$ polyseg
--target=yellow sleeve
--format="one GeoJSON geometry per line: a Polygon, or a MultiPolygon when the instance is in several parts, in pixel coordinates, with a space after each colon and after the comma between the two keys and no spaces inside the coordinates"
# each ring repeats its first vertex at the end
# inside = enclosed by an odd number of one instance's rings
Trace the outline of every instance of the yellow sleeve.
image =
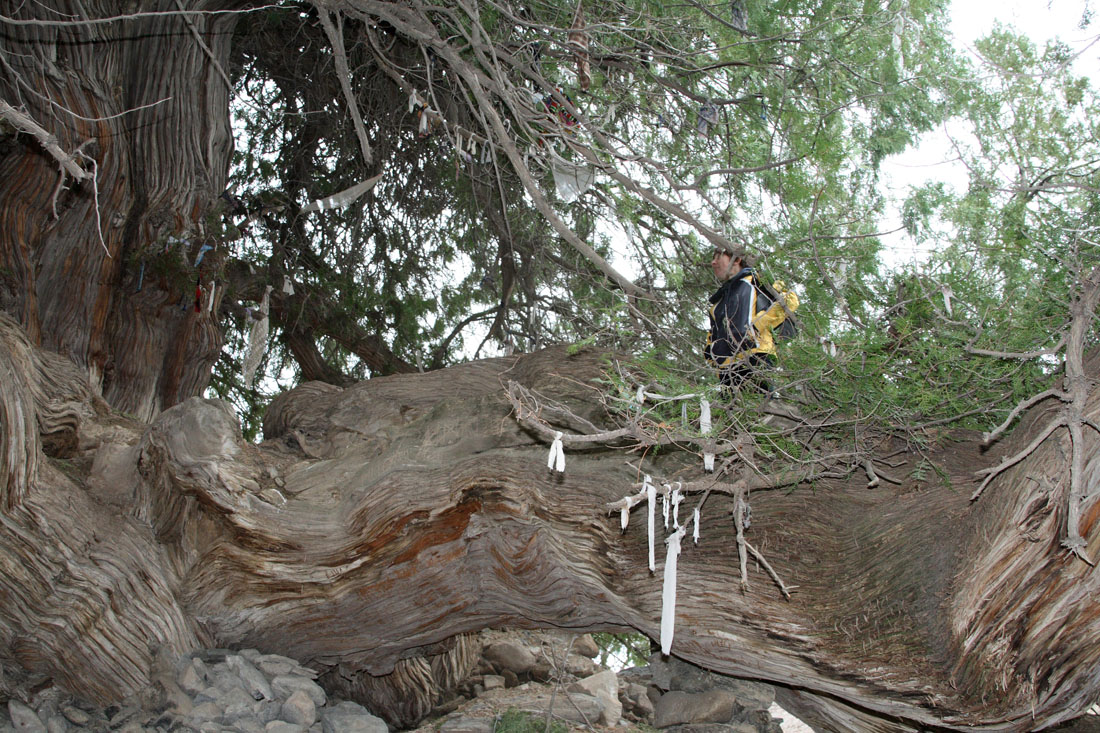
{"type": "Polygon", "coordinates": [[[794,292],[785,290],[783,282],[777,282],[773,286],[784,302],[776,301],[766,310],[758,314],[753,320],[753,325],[758,331],[764,329],[772,330],[786,319],[786,311],[795,312],[799,306],[799,300],[794,292]]]}

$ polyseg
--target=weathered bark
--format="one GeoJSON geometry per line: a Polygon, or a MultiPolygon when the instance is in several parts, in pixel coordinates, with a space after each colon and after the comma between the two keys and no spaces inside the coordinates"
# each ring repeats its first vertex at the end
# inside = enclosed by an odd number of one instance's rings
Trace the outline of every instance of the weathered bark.
{"type": "MultiPolygon", "coordinates": [[[[546,445],[523,430],[511,415],[503,384],[510,379],[561,401],[597,424],[607,424],[586,384],[600,373],[600,354],[559,350],[463,365],[435,373],[374,379],[345,389],[312,382],[276,399],[268,411],[266,442],[258,447],[240,441],[234,417],[224,403],[194,398],[163,412],[147,430],[96,410],[73,369],[35,349],[3,320],[4,490],[0,525],[0,642],[6,655],[100,701],[120,697],[142,684],[156,644],[178,651],[199,644],[258,647],[303,659],[380,706],[405,684],[442,683],[462,672],[463,654],[423,661],[457,635],[491,626],[633,629],[659,636],[661,578],[649,574],[642,509],[624,534],[604,505],[629,493],[640,476],[621,451],[601,448],[569,452],[564,476],[546,472],[546,445]],[[41,452],[39,435],[64,414],[74,448],[69,477],[41,452]]],[[[795,592],[787,602],[761,569],[751,566],[750,589],[741,591],[735,537],[724,495],[712,494],[703,512],[702,540],[681,555],[674,655],[717,671],[791,686],[786,702],[829,729],[899,731],[937,725],[960,730],[1032,730],[1079,714],[1097,698],[1097,572],[1059,547],[1058,533],[1068,438],[1056,434],[990,485],[978,503],[968,503],[974,470],[1026,445],[1045,423],[1041,404],[1004,447],[984,456],[974,442],[954,442],[934,457],[947,478],[868,491],[863,480],[753,494],[750,538],[795,592]]],[[[1081,529],[1090,559],[1100,550],[1095,504],[1087,504],[1081,529]]],[[[678,470],[685,481],[705,478],[672,454],[658,471],[678,470]]],[[[1097,438],[1088,435],[1086,476],[1097,471],[1097,438]]],[[[382,711],[395,720],[415,718],[419,710],[393,705],[382,711]]],[[[1086,416],[1095,420],[1100,392],[1092,389],[1086,416]]]]}
{"type": "MultiPolygon", "coordinates": [[[[29,133],[0,140],[0,308],[16,317],[34,342],[65,355],[87,371],[94,389],[118,409],[145,418],[204,389],[223,337],[206,303],[194,308],[196,283],[208,289],[217,272],[218,252],[209,253],[202,268],[193,267],[200,246],[208,242],[201,218],[225,186],[231,142],[227,111],[230,90],[218,69],[226,66],[234,15],[147,16],[94,25],[22,25],[22,21],[113,17],[122,14],[120,3],[108,1],[56,2],[50,12],[36,4],[14,4],[4,14],[17,22],[0,23],[4,73],[0,73],[0,97],[48,130],[91,176],[76,183],[29,133]]],[[[142,12],[177,11],[181,6],[172,0],[141,3],[142,12]]],[[[200,0],[182,6],[200,10],[209,6],[200,0]]]]}

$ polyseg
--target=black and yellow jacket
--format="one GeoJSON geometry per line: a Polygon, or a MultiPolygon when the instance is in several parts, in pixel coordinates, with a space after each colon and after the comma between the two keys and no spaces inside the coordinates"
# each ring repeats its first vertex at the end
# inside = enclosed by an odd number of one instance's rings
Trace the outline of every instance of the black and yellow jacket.
{"type": "Polygon", "coordinates": [[[783,302],[773,301],[756,287],[753,281],[754,271],[750,268],[743,268],[719,288],[709,299],[710,328],[704,353],[708,362],[720,368],[728,367],[750,353],[775,354],[776,350],[772,331],[786,319],[787,310],[796,311],[799,304],[797,296],[778,281],[774,286],[783,302]]]}

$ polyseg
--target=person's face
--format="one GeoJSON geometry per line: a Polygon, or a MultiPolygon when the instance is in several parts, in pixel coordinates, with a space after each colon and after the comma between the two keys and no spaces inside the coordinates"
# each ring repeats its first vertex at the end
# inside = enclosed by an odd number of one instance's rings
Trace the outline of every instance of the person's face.
{"type": "Polygon", "coordinates": [[[735,261],[729,252],[716,249],[711,264],[712,270],[715,276],[720,282],[724,282],[738,273],[742,269],[740,257],[735,261]]]}

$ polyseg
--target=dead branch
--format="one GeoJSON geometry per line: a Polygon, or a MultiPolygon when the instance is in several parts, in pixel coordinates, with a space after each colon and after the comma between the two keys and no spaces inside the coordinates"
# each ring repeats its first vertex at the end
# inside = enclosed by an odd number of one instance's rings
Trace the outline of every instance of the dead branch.
{"type": "Polygon", "coordinates": [[[92,178],[92,174],[81,168],[77,163],[74,157],[61,148],[56,137],[47,131],[27,115],[14,108],[4,100],[0,98],[0,118],[7,121],[19,130],[33,136],[39,143],[59,164],[64,174],[68,175],[79,181],[92,178]]]}

